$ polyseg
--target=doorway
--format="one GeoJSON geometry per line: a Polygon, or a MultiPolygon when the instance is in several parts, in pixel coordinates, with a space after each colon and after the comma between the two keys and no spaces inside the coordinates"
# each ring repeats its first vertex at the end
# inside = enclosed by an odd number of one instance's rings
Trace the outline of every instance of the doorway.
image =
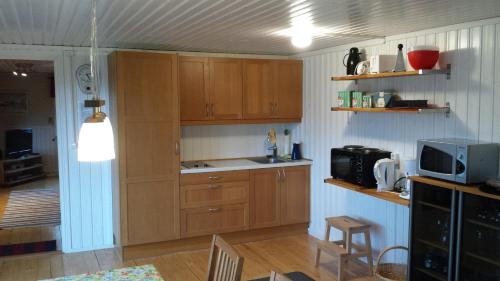
{"type": "Polygon", "coordinates": [[[59,188],[57,135],[54,72],[54,65],[53,61],[31,60],[3,59],[0,63],[0,121],[0,206],[0,256],[7,256],[60,250],[60,234],[61,214],[59,188]]]}

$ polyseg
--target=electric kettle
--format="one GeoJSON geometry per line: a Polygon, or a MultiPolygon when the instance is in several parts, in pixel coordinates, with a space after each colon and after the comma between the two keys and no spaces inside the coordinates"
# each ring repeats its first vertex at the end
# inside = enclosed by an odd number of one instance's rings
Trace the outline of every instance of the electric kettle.
{"type": "Polygon", "coordinates": [[[361,59],[360,58],[360,53],[358,48],[354,47],[349,50],[349,54],[345,54],[343,61],[344,66],[346,66],[346,74],[349,75],[355,75],[356,68],[361,59]],[[345,59],[348,55],[347,62],[346,64],[345,59]]]}
{"type": "Polygon", "coordinates": [[[377,161],[374,166],[373,170],[374,172],[374,176],[377,182],[377,191],[388,191],[393,190],[394,185],[395,181],[395,161],[391,159],[385,158],[377,161]]]}

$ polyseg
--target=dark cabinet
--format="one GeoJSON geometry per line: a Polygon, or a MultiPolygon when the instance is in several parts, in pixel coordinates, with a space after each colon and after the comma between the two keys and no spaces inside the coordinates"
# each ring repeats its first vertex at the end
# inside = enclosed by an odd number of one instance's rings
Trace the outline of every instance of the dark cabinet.
{"type": "Polygon", "coordinates": [[[500,201],[464,193],[460,195],[460,217],[458,227],[458,231],[459,235],[458,240],[458,269],[456,272],[456,280],[465,281],[473,281],[477,280],[486,281],[500,281],[500,201]]]}
{"type": "Polygon", "coordinates": [[[500,281],[500,201],[464,192],[451,188],[445,188],[419,182],[413,182],[412,194],[411,211],[409,270],[409,280],[414,281],[480,281],[500,281]]]}
{"type": "Polygon", "coordinates": [[[454,235],[453,228],[457,209],[455,208],[456,202],[456,191],[451,189],[447,189],[417,182],[414,182],[411,206],[411,216],[410,274],[410,280],[421,281],[452,280],[452,272],[454,257],[453,248],[454,235]]]}

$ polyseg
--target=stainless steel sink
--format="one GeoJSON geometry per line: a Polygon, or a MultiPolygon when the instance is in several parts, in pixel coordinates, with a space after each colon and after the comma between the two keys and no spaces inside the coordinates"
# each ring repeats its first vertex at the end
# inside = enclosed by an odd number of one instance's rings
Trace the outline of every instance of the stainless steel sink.
{"type": "Polygon", "coordinates": [[[287,161],[281,160],[283,159],[268,157],[264,156],[262,157],[255,157],[247,158],[248,160],[261,164],[266,164],[283,163],[287,161]]]}

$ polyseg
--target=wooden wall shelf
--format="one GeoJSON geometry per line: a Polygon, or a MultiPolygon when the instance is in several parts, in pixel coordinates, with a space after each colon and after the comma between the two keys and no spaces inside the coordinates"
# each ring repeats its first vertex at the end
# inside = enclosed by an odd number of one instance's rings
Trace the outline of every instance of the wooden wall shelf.
{"type": "Polygon", "coordinates": [[[409,201],[399,197],[399,195],[395,193],[387,192],[377,192],[376,188],[367,188],[347,182],[343,180],[329,178],[324,180],[325,183],[331,184],[336,186],[354,191],[360,193],[370,196],[397,204],[404,206],[409,207],[409,201]]]}
{"type": "Polygon", "coordinates": [[[367,79],[388,78],[400,77],[417,76],[427,75],[446,74],[449,81],[451,73],[451,64],[447,64],[447,69],[438,69],[426,70],[422,69],[418,70],[401,72],[389,72],[383,73],[367,74],[359,75],[337,76],[331,77],[331,81],[354,81],[367,79]]]}
{"type": "Polygon", "coordinates": [[[431,106],[423,108],[355,108],[349,107],[351,108],[332,107],[330,111],[341,111],[356,112],[354,113],[360,112],[364,112],[387,113],[441,113],[450,114],[450,108],[448,104],[443,107],[435,106],[431,106]]]}

